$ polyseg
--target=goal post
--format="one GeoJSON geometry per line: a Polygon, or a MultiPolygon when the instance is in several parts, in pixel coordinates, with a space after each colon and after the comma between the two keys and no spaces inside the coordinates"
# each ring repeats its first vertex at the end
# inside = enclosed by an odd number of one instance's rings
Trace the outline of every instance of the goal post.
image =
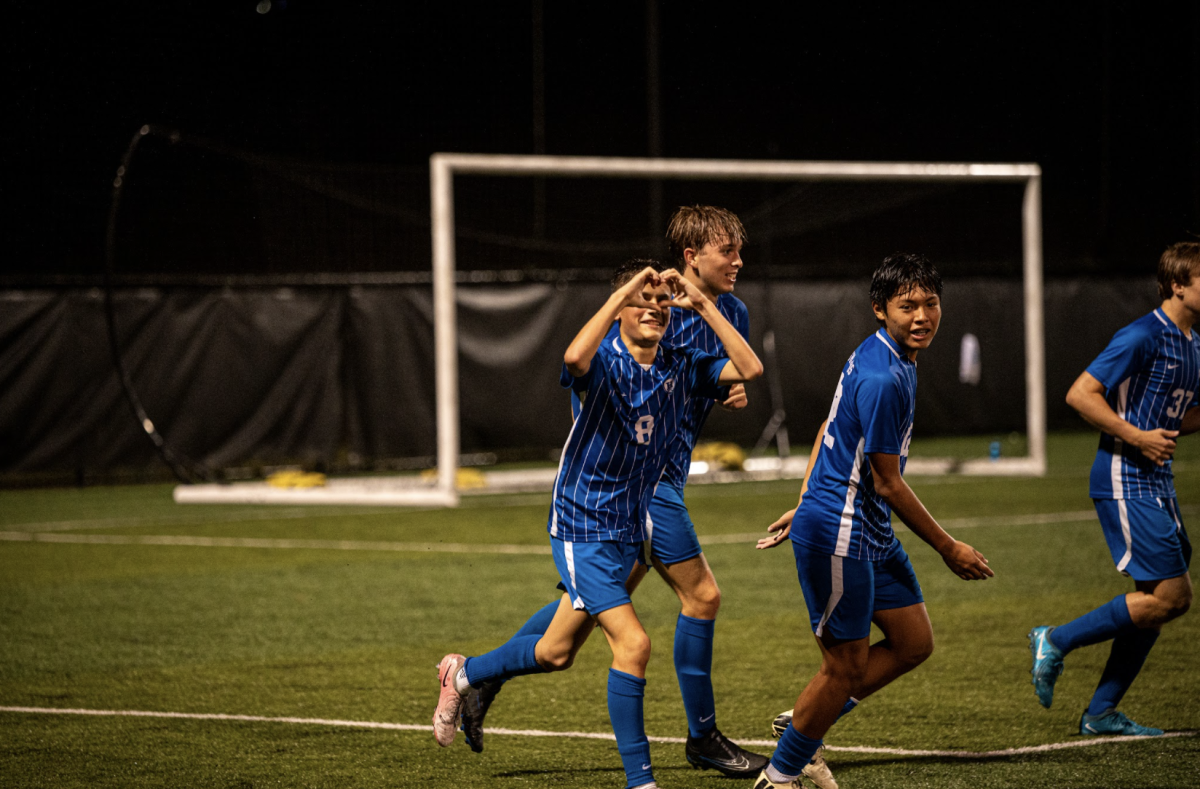
{"type": "Polygon", "coordinates": [[[958,467],[960,474],[1044,475],[1046,422],[1040,166],[1027,163],[916,163],[683,159],[434,153],[430,159],[431,216],[437,431],[437,482],[435,499],[449,507],[458,504],[456,481],[460,445],[456,289],[454,176],[461,175],[536,177],[575,177],[698,180],[827,181],[979,181],[1023,183],[1022,228],[1027,456],[969,461],[958,467]]]}

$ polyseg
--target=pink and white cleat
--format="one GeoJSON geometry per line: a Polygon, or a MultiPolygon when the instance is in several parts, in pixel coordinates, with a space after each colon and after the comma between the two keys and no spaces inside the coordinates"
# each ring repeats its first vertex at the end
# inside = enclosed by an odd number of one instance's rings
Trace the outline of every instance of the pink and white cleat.
{"type": "Polygon", "coordinates": [[[435,738],[440,746],[447,747],[453,743],[459,726],[460,711],[463,698],[455,687],[455,676],[467,659],[462,655],[452,653],[444,656],[437,666],[441,685],[438,704],[432,720],[435,738]]]}

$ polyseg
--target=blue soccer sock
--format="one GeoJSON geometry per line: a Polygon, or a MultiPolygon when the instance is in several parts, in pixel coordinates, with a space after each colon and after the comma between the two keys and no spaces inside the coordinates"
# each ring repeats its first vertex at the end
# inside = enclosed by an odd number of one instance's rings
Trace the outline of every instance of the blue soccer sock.
{"type": "Polygon", "coordinates": [[[545,671],[537,662],[535,658],[536,643],[541,639],[540,635],[515,636],[498,648],[480,656],[467,658],[463,668],[468,682],[473,685],[489,680],[498,679],[505,679],[526,674],[541,673],[545,671]]]}
{"type": "Polygon", "coordinates": [[[1087,710],[1088,715],[1099,715],[1109,709],[1115,709],[1128,689],[1136,678],[1159,635],[1159,630],[1139,629],[1131,633],[1125,633],[1114,638],[1109,658],[1096,691],[1092,698],[1087,710]]]}
{"type": "Polygon", "coordinates": [[[778,784],[786,784],[795,779],[810,762],[822,743],[820,739],[812,739],[802,734],[793,726],[789,724],[781,737],[767,769],[767,774],[771,781],[778,784]]]}
{"type": "Polygon", "coordinates": [[[641,786],[654,780],[651,768],[649,742],[645,733],[643,709],[646,680],[614,669],[609,670],[607,691],[609,716],[627,779],[627,788],[641,786]]]}
{"type": "Polygon", "coordinates": [[[851,696],[843,707],[838,716],[837,720],[854,710],[860,701],[851,696]]]}
{"type": "Polygon", "coordinates": [[[1107,603],[1065,624],[1056,627],[1051,631],[1049,638],[1053,645],[1065,654],[1079,647],[1086,646],[1115,638],[1120,635],[1137,630],[1131,619],[1124,594],[1115,597],[1107,603]]]}
{"type": "Polygon", "coordinates": [[[674,663],[688,722],[689,734],[693,737],[698,737],[715,727],[715,705],[711,677],[713,643],[715,624],[714,620],[706,620],[689,617],[679,614],[674,639],[674,663]]]}
{"type": "Polygon", "coordinates": [[[542,608],[527,620],[513,636],[536,635],[540,636],[545,634],[559,607],[561,600],[555,600],[542,608]]]}
{"type": "MultiPolygon", "coordinates": [[[[510,639],[508,643],[512,643],[517,639],[524,636],[536,636],[540,638],[547,630],[549,625],[558,609],[560,601],[556,600],[543,607],[527,620],[510,639]]],[[[512,676],[539,672],[532,671],[519,671],[509,675],[502,674],[492,677],[485,677],[476,681],[484,681],[484,679],[490,679],[502,686],[512,676]]],[[[481,675],[486,671],[490,673],[493,669],[480,666],[473,671],[481,675]]],[[[472,672],[468,672],[468,677],[473,676],[472,672]]],[[[477,660],[473,658],[467,661],[477,660]]]]}

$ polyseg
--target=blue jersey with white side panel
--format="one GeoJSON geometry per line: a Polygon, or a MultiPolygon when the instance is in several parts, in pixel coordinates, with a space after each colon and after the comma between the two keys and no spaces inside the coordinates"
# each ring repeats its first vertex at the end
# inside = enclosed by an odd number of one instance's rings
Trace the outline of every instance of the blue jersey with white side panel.
{"type": "Polygon", "coordinates": [[[875,490],[869,456],[872,452],[899,455],[901,474],[906,466],[915,410],[916,366],[882,328],[857,347],[843,368],[836,390],[819,452],[801,503],[792,521],[791,539],[819,553],[872,561],[887,557],[896,539],[890,523],[891,508],[875,490]]]}
{"type": "MultiPolygon", "coordinates": [[[[1106,401],[1120,417],[1141,430],[1163,429],[1178,430],[1185,412],[1200,404],[1200,339],[1194,326],[1190,339],[1158,308],[1118,331],[1105,349],[1086,369],[1106,389],[1106,401]]],[[[1129,499],[1149,497],[1171,498],[1175,496],[1171,460],[1160,466],[1120,439],[1102,432],[1096,457],[1090,474],[1090,496],[1094,499],[1129,499]]]]}

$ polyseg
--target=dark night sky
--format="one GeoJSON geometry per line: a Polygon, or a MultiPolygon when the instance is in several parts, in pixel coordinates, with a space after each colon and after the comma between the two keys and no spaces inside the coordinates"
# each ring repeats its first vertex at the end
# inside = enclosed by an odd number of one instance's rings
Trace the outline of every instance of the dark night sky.
{"type": "MultiPolygon", "coordinates": [[[[662,153],[670,157],[1038,162],[1044,170],[1047,263],[1050,272],[1149,272],[1163,246],[1200,232],[1200,4],[1096,2],[1076,11],[1034,3],[962,4],[950,12],[914,11],[893,3],[842,4],[837,11],[797,2],[784,9],[660,0],[662,153]]],[[[5,188],[16,244],[15,270],[84,272],[100,265],[112,174],[134,130],[148,121],[172,126],[248,150],[312,161],[423,167],[432,151],[533,153],[533,68],[530,3],[497,3],[470,13],[448,2],[356,3],[276,2],[268,14],[257,13],[254,0],[216,4],[195,2],[68,5],[23,3],[6,24],[14,110],[9,113],[5,188]]],[[[544,4],[546,153],[644,156],[647,152],[646,4],[632,3],[544,4]]]]}

